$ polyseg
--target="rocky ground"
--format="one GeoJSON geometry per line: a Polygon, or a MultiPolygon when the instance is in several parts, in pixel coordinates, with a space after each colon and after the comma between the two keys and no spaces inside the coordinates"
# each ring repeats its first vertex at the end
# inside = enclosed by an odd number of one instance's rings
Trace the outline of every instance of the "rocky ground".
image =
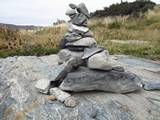
{"type": "MultiPolygon", "coordinates": [[[[0,119],[5,120],[160,120],[160,91],[148,91],[142,90],[137,92],[125,94],[116,94],[104,92],[95,92],[70,93],[78,100],[78,105],[74,108],[70,108],[66,107],[58,101],[51,101],[55,98],[52,96],[40,94],[34,87],[38,79],[52,79],[52,71],[54,66],[58,64],[58,55],[50,55],[52,56],[36,57],[35,56],[29,57],[11,57],[4,59],[0,59],[0,119]]],[[[126,70],[136,74],[143,80],[146,81],[160,82],[160,63],[158,62],[137,58],[126,56],[111,56],[116,60],[125,67],[126,70]]]]}

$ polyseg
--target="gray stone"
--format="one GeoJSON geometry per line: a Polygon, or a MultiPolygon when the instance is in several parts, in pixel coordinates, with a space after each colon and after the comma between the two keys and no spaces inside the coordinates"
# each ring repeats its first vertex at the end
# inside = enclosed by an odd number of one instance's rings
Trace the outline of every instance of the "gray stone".
{"type": "Polygon", "coordinates": [[[85,48],[83,57],[82,58],[82,59],[86,59],[97,53],[101,52],[105,49],[94,47],[92,48],[85,48]]]}
{"type": "Polygon", "coordinates": [[[107,70],[111,70],[115,67],[121,66],[119,65],[118,64],[118,63],[110,57],[108,51],[102,51],[104,52],[97,53],[89,58],[87,64],[87,66],[91,69],[107,70]]]}
{"type": "Polygon", "coordinates": [[[42,79],[38,80],[35,86],[36,89],[40,92],[46,94],[48,93],[50,86],[50,80],[46,79],[42,79]]]}
{"type": "Polygon", "coordinates": [[[71,51],[84,52],[84,49],[87,47],[81,46],[67,46],[66,48],[71,51]]]}
{"type": "Polygon", "coordinates": [[[139,81],[140,83],[140,78],[133,74],[125,72],[120,72],[112,71],[108,72],[95,70],[91,70],[87,68],[83,67],[80,67],[77,71],[69,73],[67,76],[63,81],[60,86],[60,87],[62,90],[78,92],[95,90],[111,92],[120,93],[127,93],[132,92],[138,90],[140,90],[139,81]]]}
{"type": "Polygon", "coordinates": [[[76,14],[76,10],[70,9],[68,9],[65,14],[69,16],[74,15],[76,14]]]}
{"type": "MultiPolygon", "coordinates": [[[[159,120],[160,116],[160,103],[158,102],[160,99],[159,91],[147,91],[143,90],[139,92],[124,94],[119,94],[103,92],[97,92],[93,91],[89,92],[76,93],[75,92],[73,96],[78,100],[78,105],[74,108],[69,108],[62,104],[57,101],[53,101],[51,105],[48,101],[48,96],[38,93],[34,86],[37,80],[45,78],[50,79],[50,75],[54,65],[58,64],[58,55],[50,55],[52,56],[35,57],[37,56],[32,57],[28,56],[22,57],[11,57],[15,60],[0,59],[0,92],[1,96],[0,105],[0,120],[13,120],[17,119],[20,114],[20,119],[31,120],[78,120],[91,120],[95,119],[100,120],[159,120]],[[16,86],[11,80],[12,78],[16,78],[17,80],[16,86]]],[[[124,64],[126,70],[136,74],[141,77],[146,79],[150,82],[159,82],[160,75],[159,72],[154,72],[145,69],[150,68],[156,69],[160,67],[160,64],[154,62],[155,61],[126,56],[110,56],[116,58],[119,62],[124,64]]]]}
{"type": "Polygon", "coordinates": [[[94,46],[92,47],[96,46],[97,43],[96,43],[95,39],[90,37],[85,37],[87,38],[83,38],[77,41],[73,42],[69,42],[65,45],[68,46],[79,46],[90,47],[94,46]]]}
{"type": "Polygon", "coordinates": [[[84,3],[80,3],[77,7],[77,11],[80,13],[84,14],[85,15],[89,18],[90,16],[89,12],[87,8],[84,3]]]}
{"type": "Polygon", "coordinates": [[[78,40],[82,38],[79,34],[75,33],[68,33],[65,35],[65,39],[69,42],[77,41],[78,40]]]}
{"type": "Polygon", "coordinates": [[[56,88],[51,88],[50,90],[50,94],[51,94],[56,97],[56,99],[63,103],[64,101],[68,99],[71,95],[69,93],[65,92],[60,89],[55,87],[56,88]]]}
{"type": "Polygon", "coordinates": [[[62,80],[67,74],[68,73],[71,71],[72,71],[72,66],[68,65],[70,64],[64,63],[63,64],[54,66],[52,71],[51,72],[50,78],[52,78],[51,81],[53,81],[62,80]]]}
{"type": "Polygon", "coordinates": [[[67,97],[69,98],[65,99],[64,103],[66,107],[72,107],[70,108],[76,107],[78,103],[77,102],[75,98],[76,97],[67,97]]]}
{"type": "Polygon", "coordinates": [[[71,7],[69,8],[76,9],[77,7],[78,6],[72,3],[68,5],[71,7]]]}
{"type": "Polygon", "coordinates": [[[152,82],[144,82],[143,84],[143,88],[146,90],[150,91],[155,90],[160,90],[160,83],[152,82]]]}
{"type": "Polygon", "coordinates": [[[73,24],[69,24],[68,31],[71,32],[75,32],[79,34],[83,34],[82,35],[88,32],[89,30],[89,28],[84,26],[78,26],[73,24]]]}
{"type": "Polygon", "coordinates": [[[81,36],[84,38],[87,37],[93,37],[94,36],[92,32],[90,31],[89,31],[81,36]]]}
{"type": "Polygon", "coordinates": [[[72,24],[80,26],[87,26],[87,22],[88,18],[83,14],[78,14],[74,16],[71,21],[72,24]]]}
{"type": "Polygon", "coordinates": [[[67,62],[70,58],[75,58],[80,60],[81,61],[82,60],[83,52],[77,52],[71,51],[67,49],[63,49],[61,50],[60,50],[58,54],[59,58],[59,63],[67,62]]]}
{"type": "Polygon", "coordinates": [[[87,16],[89,19],[90,15],[89,12],[87,8],[84,3],[80,3],[78,6],[74,4],[70,3],[72,4],[69,4],[70,8],[75,9],[77,9],[78,12],[83,14],[87,16]]]}

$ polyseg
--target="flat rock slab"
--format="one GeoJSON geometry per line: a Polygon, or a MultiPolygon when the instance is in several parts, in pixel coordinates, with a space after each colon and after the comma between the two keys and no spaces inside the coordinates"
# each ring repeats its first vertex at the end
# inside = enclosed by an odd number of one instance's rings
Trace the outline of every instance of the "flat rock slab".
{"type": "Polygon", "coordinates": [[[120,72],[112,71],[108,72],[96,70],[91,70],[85,67],[80,67],[77,71],[70,73],[67,76],[63,81],[60,87],[62,90],[78,92],[96,90],[111,92],[120,93],[125,93],[132,92],[138,90],[140,90],[140,86],[139,86],[141,81],[140,80],[136,75],[130,73],[124,72],[120,72]]]}
{"type": "MultiPolygon", "coordinates": [[[[119,94],[104,92],[95,92],[71,93],[77,99],[78,105],[74,108],[68,108],[63,104],[57,101],[53,101],[52,104],[48,101],[48,96],[38,93],[34,86],[38,80],[44,78],[51,79],[50,76],[52,70],[54,66],[58,64],[58,55],[50,55],[52,56],[35,57],[37,56],[23,57],[11,57],[4,59],[0,59],[0,114],[0,120],[14,120],[19,118],[21,120],[66,120],[95,120],[93,119],[102,120],[160,120],[160,91],[146,91],[142,90],[138,92],[136,92],[125,94],[119,94]],[[18,81],[13,84],[9,84],[13,78],[16,78],[18,81]]],[[[146,67],[150,65],[153,69],[160,65],[157,62],[157,64],[152,61],[145,60],[145,61],[138,58],[131,58],[127,56],[123,57],[119,56],[118,58],[118,62],[123,63],[128,71],[135,73],[151,82],[155,80],[159,82],[160,74],[151,71],[143,70],[137,67],[133,67],[138,63],[133,61],[141,61],[140,65],[146,67]],[[126,60],[128,62],[123,62],[126,60]]]]}

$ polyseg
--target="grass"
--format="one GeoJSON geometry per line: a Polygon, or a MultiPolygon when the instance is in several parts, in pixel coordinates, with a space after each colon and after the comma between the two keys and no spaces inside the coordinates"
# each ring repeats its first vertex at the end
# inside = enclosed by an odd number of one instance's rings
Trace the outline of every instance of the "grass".
{"type": "Polygon", "coordinates": [[[160,7],[158,6],[154,9],[155,10],[149,11],[139,18],[132,18],[127,16],[123,17],[107,18],[100,19],[96,21],[97,20],[90,20],[93,21],[89,23],[90,27],[93,32],[96,39],[99,45],[105,46],[106,50],[107,48],[111,54],[123,54],[146,58],[156,60],[160,60],[160,28],[160,7]],[[114,40],[120,41],[118,40],[125,41],[121,43],[119,43],[111,42],[114,40]],[[126,41],[133,41],[132,45],[131,43],[124,44],[125,42],[126,41]],[[134,41],[140,41],[139,44],[134,44],[133,45],[134,41]],[[142,44],[144,40],[146,43],[142,44]],[[105,22],[108,21],[110,22],[105,22]]]}
{"type": "MultiPolygon", "coordinates": [[[[156,60],[160,60],[160,6],[156,6],[154,9],[149,11],[144,14],[140,15],[142,16],[138,18],[133,18],[129,16],[120,17],[120,16],[116,17],[98,18],[93,19],[89,20],[89,26],[91,30],[94,34],[94,36],[97,41],[99,45],[103,46],[107,49],[108,49],[111,54],[123,54],[146,58],[156,60]],[[122,41],[122,43],[118,42],[117,43],[113,42],[113,40],[122,41]],[[133,41],[133,43],[127,42],[129,43],[125,44],[124,45],[125,41],[133,41]],[[134,41],[141,41],[138,43],[134,44],[134,41]]],[[[19,55],[19,56],[24,55],[35,55],[37,56],[53,54],[58,52],[58,44],[59,42],[66,32],[66,27],[64,26],[58,26],[60,27],[55,27],[43,28],[43,29],[31,32],[24,32],[24,31],[20,33],[19,32],[15,33],[9,31],[3,30],[2,34],[0,34],[0,57],[3,57],[19,55]],[[4,44],[5,45],[9,48],[4,48],[4,44]],[[6,45],[6,43],[8,44],[10,45],[6,45]],[[11,47],[7,46],[11,45],[11,47]]]]}

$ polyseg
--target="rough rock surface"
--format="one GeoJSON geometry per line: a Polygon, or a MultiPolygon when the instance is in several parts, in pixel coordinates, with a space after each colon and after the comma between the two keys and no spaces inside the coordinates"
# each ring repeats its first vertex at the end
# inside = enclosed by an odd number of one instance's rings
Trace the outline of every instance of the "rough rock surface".
{"type": "Polygon", "coordinates": [[[76,52],[68,50],[69,49],[64,49],[60,50],[59,54],[58,52],[59,60],[58,62],[60,63],[67,62],[69,59],[74,58],[81,60],[79,61],[83,60],[81,59],[83,55],[83,52],[77,52],[76,50],[76,52]]]}
{"type": "Polygon", "coordinates": [[[139,78],[135,75],[130,73],[125,72],[109,71],[110,72],[95,70],[90,70],[89,68],[85,67],[80,67],[74,72],[68,73],[68,74],[60,86],[60,87],[62,90],[78,92],[85,91],[97,90],[110,92],[121,93],[125,93],[132,92],[138,90],[140,90],[140,86],[139,88],[141,82],[139,78]]]}
{"type": "MultiPolygon", "coordinates": [[[[37,80],[46,78],[51,80],[50,75],[52,74],[53,66],[58,65],[58,59],[57,55],[50,55],[52,56],[36,57],[12,57],[4,59],[0,59],[0,115],[0,120],[17,120],[15,119],[24,120],[22,119],[29,120],[91,120],[95,119],[100,120],[160,120],[160,91],[145,91],[143,90],[138,92],[126,94],[117,94],[102,92],[95,92],[75,93],[71,93],[78,101],[78,105],[74,108],[70,108],[66,107],[61,103],[57,101],[53,101],[51,104],[48,100],[48,95],[44,95],[37,92],[34,86],[35,86],[37,80]]],[[[132,58],[124,56],[113,56],[113,58],[124,65],[126,70],[136,74],[140,76],[143,80],[147,81],[160,82],[160,63],[155,63],[155,62],[142,59],[132,58]]]]}
{"type": "Polygon", "coordinates": [[[88,47],[95,46],[97,44],[94,38],[88,37],[84,38],[83,38],[79,40],[74,42],[70,42],[65,45],[67,46],[81,46],[88,47]]]}
{"type": "Polygon", "coordinates": [[[68,99],[71,95],[69,93],[65,92],[60,89],[56,87],[55,88],[51,88],[50,91],[51,94],[56,97],[56,99],[60,101],[61,102],[65,102],[63,101],[67,100],[67,97],[68,99]]]}
{"type": "Polygon", "coordinates": [[[98,53],[92,56],[88,59],[87,66],[91,69],[106,70],[111,70],[115,67],[119,67],[120,65],[114,60],[109,56],[108,51],[105,51],[98,53]]]}
{"type": "Polygon", "coordinates": [[[35,86],[36,89],[40,92],[46,94],[49,92],[50,84],[50,80],[46,79],[42,79],[38,80],[35,86]]]}

